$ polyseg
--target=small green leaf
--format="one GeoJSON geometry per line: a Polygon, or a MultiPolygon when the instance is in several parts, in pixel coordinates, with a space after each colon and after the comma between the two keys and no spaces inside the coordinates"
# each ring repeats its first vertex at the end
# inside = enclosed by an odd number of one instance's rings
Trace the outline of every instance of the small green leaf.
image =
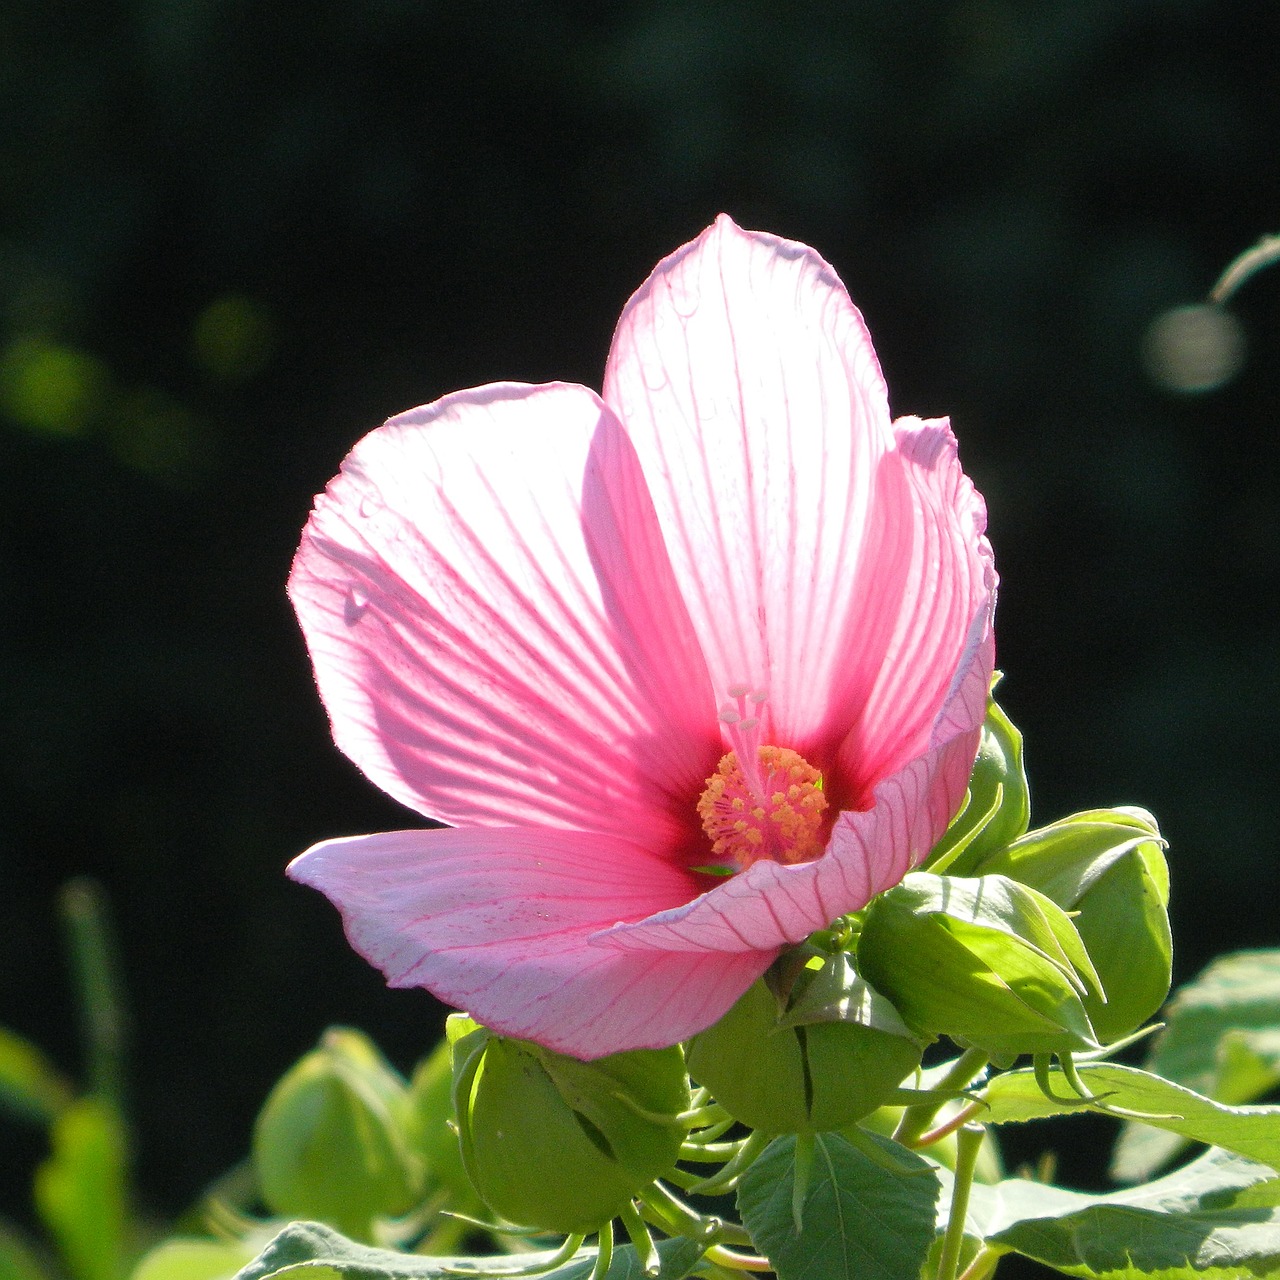
{"type": "MultiPolygon", "coordinates": [[[[314,1280],[329,1271],[349,1280],[456,1280],[460,1274],[498,1280],[522,1275],[555,1258],[553,1252],[467,1257],[430,1257],[404,1254],[357,1244],[318,1223],[293,1223],[280,1233],[254,1261],[235,1274],[234,1280],[265,1280],[297,1273],[301,1280],[314,1280]]],[[[661,1270],[658,1280],[682,1280],[702,1256],[702,1246],[685,1239],[671,1239],[658,1242],[661,1270]]],[[[585,1280],[591,1273],[597,1253],[596,1248],[583,1248],[568,1264],[540,1273],[539,1280],[585,1280]]],[[[615,1248],[604,1280],[646,1280],[633,1247],[628,1245],[615,1248]]]]}
{"type": "MultiPolygon", "coordinates": [[[[1221,1104],[1145,1071],[1114,1064],[1081,1065],[1078,1076],[1098,1101],[1087,1108],[1104,1112],[1109,1108],[1122,1108],[1148,1116],[1141,1123],[1180,1135],[1184,1138],[1223,1148],[1275,1167],[1280,1167],[1280,1106],[1233,1107],[1221,1104]]],[[[1023,1070],[1001,1074],[992,1079],[981,1095],[991,1110],[980,1114],[984,1122],[999,1124],[1042,1118],[1076,1109],[1052,1101],[1041,1092],[1032,1072],[1023,1070]]],[[[1071,1093],[1062,1072],[1055,1070],[1049,1073],[1053,1091],[1063,1094],[1071,1093]]]]}
{"type": "Polygon", "coordinates": [[[114,1108],[100,1099],[88,1096],[69,1105],[51,1127],[52,1154],[37,1170],[34,1189],[36,1206],[75,1280],[118,1280],[124,1274],[127,1214],[127,1140],[123,1123],[114,1108]]]}
{"type": "Polygon", "coordinates": [[[70,1085],[37,1047],[19,1035],[0,1027],[0,1108],[40,1123],[49,1123],[71,1102],[73,1093],[70,1085]]]}
{"type": "MultiPolygon", "coordinates": [[[[1236,1104],[1258,1099],[1280,1084],[1280,949],[1241,952],[1217,960],[1176,993],[1165,1012],[1166,1028],[1155,1042],[1145,1067],[1150,1071],[1223,1103],[1236,1104]]],[[[1138,1181],[1166,1162],[1184,1145],[1180,1138],[1129,1125],[1122,1134],[1114,1155],[1112,1175],[1121,1181],[1138,1181]]]]}
{"type": "Polygon", "coordinates": [[[838,1134],[818,1134],[813,1140],[813,1159],[801,1205],[793,1206],[796,1139],[790,1136],[775,1139],[744,1175],[738,1191],[738,1209],[758,1248],[769,1257],[779,1280],[917,1280],[934,1239],[939,1180],[931,1164],[891,1141],[868,1133],[863,1136],[882,1156],[873,1160],[838,1134]],[[803,1227],[797,1232],[795,1222],[797,1206],[803,1227]]]}

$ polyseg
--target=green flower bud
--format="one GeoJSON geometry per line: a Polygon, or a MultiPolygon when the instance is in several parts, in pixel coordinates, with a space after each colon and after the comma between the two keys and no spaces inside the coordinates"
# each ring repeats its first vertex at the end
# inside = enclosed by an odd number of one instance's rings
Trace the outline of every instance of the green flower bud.
{"type": "Polygon", "coordinates": [[[406,1086],[362,1032],[333,1027],[324,1034],[318,1048],[304,1056],[276,1084],[256,1121],[252,1151],[263,1199],[271,1211],[282,1216],[320,1219],[354,1239],[371,1240],[374,1218],[405,1214],[418,1200],[421,1182],[421,1165],[407,1143],[406,1086]]]}
{"type": "Polygon", "coordinates": [[[956,878],[916,872],[876,899],[868,909],[858,945],[858,968],[890,1000],[907,1023],[924,1035],[946,1035],[961,1045],[979,1047],[1002,1061],[1027,1053],[1086,1051],[1099,1047],[1083,1001],[1089,990],[1101,997],[1101,984],[1071,919],[1052,900],[1006,877],[956,878]]]}
{"type": "Polygon", "coordinates": [[[690,1106],[689,1088],[681,1047],[627,1052],[584,1063],[528,1042],[498,1037],[482,1027],[465,1033],[469,1020],[452,1027],[455,1106],[463,1161],[475,1189],[494,1213],[512,1223],[563,1233],[590,1232],[617,1215],[638,1191],[675,1165],[686,1130],[678,1115],[690,1106]]]}
{"type": "Polygon", "coordinates": [[[868,1115],[888,1099],[920,1062],[921,1047],[889,1004],[858,977],[847,955],[828,957],[785,1010],[764,980],[755,983],[719,1022],[693,1038],[688,1049],[689,1071],[736,1120],[769,1133],[813,1132],[840,1128],[868,1115]]]}
{"type": "Polygon", "coordinates": [[[1021,836],[1028,828],[1030,817],[1029,788],[1023,764],[1023,737],[993,698],[989,705],[964,805],[928,858],[926,865],[955,874],[968,871],[987,853],[1000,848],[1021,836]]]}
{"type": "Polygon", "coordinates": [[[472,1216],[481,1215],[483,1209],[463,1165],[456,1129],[453,1122],[451,1044],[443,1039],[431,1054],[417,1064],[409,1084],[406,1130],[411,1148],[421,1160],[424,1173],[424,1199],[444,1192],[443,1209],[472,1216]]]}
{"type": "Polygon", "coordinates": [[[1106,1042],[1124,1037],[1148,1019],[1162,1004],[1170,987],[1172,946],[1168,917],[1169,880],[1162,839],[1154,818],[1141,808],[1121,808],[1083,812],[1028,834],[984,860],[979,870],[1009,876],[1042,892],[1072,916],[1108,997],[1106,1004],[1090,993],[1084,1006],[1100,1039],[1106,1042]]]}

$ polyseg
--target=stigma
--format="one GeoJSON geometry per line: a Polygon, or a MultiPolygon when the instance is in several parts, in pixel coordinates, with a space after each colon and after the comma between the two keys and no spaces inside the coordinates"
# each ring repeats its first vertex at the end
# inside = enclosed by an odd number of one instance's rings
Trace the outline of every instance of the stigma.
{"type": "Polygon", "coordinates": [[[728,691],[735,701],[720,708],[720,717],[733,749],[722,757],[696,805],[704,830],[712,843],[712,856],[707,866],[698,869],[715,874],[733,874],[764,858],[788,865],[812,860],[823,852],[822,826],[827,805],[821,773],[793,749],[761,744],[758,709],[766,697],[737,685],[728,691]]]}

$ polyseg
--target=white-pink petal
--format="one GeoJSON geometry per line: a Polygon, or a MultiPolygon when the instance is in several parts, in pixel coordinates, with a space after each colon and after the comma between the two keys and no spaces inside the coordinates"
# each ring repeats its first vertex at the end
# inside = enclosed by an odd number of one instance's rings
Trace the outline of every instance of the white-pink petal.
{"type": "Polygon", "coordinates": [[[360,442],[316,505],[295,561],[290,587],[338,745],[378,786],[422,814],[453,824],[540,824],[632,835],[669,850],[688,836],[691,804],[721,750],[713,690],[666,556],[634,450],[616,419],[595,394],[579,386],[503,384],[460,393],[395,418],[360,442]]]}
{"type": "Polygon", "coordinates": [[[618,324],[606,371],[603,398],[623,419],[640,455],[674,567],[718,692],[741,682],[768,690],[765,740],[787,743],[804,754],[829,722],[829,696],[850,659],[844,627],[873,508],[878,461],[894,444],[885,386],[865,325],[834,271],[810,248],[768,235],[744,232],[723,216],[697,239],[663,261],[627,305],[618,324]]]}
{"type": "Polygon", "coordinates": [[[676,868],[639,842],[569,830],[475,828],[398,832],[324,842],[293,861],[289,876],[323,891],[340,910],[351,945],[399,987],[422,986],[501,1033],[529,1039],[584,1059],[641,1047],[662,1047],[689,1036],[718,1019],[771,962],[775,952],[652,951],[612,944],[607,931],[619,920],[641,918],[682,902],[698,891],[692,875],[676,868]]]}

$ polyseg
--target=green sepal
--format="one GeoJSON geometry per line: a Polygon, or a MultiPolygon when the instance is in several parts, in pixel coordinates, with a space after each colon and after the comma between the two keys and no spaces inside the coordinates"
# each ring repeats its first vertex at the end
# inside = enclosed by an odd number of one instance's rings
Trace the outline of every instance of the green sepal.
{"type": "Polygon", "coordinates": [[[374,1219],[403,1214],[417,1202],[422,1190],[422,1164],[409,1142],[409,1100],[405,1084],[363,1033],[345,1028],[331,1028],[322,1036],[319,1046],[299,1060],[275,1085],[256,1121],[253,1139],[253,1158],[264,1202],[278,1215],[321,1219],[354,1238],[372,1240],[374,1219]]]}
{"type": "Polygon", "coordinates": [[[584,1063],[533,1044],[459,1026],[453,1042],[454,1098],[463,1164],[477,1193],[495,1214],[512,1223],[566,1233],[591,1232],[620,1213],[635,1193],[674,1166],[686,1131],[678,1118],[691,1104],[681,1047],[631,1051],[584,1063]]]}
{"type": "Polygon", "coordinates": [[[1101,998],[1101,984],[1071,919],[1048,897],[1005,877],[959,878],[915,872],[870,904],[858,942],[857,967],[917,1032],[929,1036],[947,1035],[961,1045],[978,1048],[1003,1061],[1027,1053],[1088,1051],[1099,1047],[1082,999],[1089,993],[1101,998]]]}
{"type": "Polygon", "coordinates": [[[885,1102],[920,1062],[921,1046],[889,1003],[857,974],[850,957],[842,953],[830,957],[793,987],[792,1003],[782,1005],[764,980],[756,982],[720,1021],[693,1038],[688,1047],[689,1071],[727,1112],[745,1124],[768,1133],[808,1133],[841,1128],[870,1113],[885,1102]]]}
{"type": "Polygon", "coordinates": [[[987,854],[1020,837],[1028,828],[1030,817],[1029,789],[1023,762],[1023,737],[993,697],[989,702],[973,770],[963,806],[925,862],[927,869],[965,875],[987,854]]]}
{"type": "Polygon", "coordinates": [[[1106,1003],[1091,994],[1084,1003],[1099,1040],[1111,1043],[1137,1028],[1158,1009],[1168,993],[1171,976],[1172,943],[1168,917],[1169,877],[1159,830],[1152,815],[1136,807],[1085,811],[1027,834],[981,861],[976,873],[1006,875],[1041,892],[1068,911],[1108,994],[1106,1003]]]}

